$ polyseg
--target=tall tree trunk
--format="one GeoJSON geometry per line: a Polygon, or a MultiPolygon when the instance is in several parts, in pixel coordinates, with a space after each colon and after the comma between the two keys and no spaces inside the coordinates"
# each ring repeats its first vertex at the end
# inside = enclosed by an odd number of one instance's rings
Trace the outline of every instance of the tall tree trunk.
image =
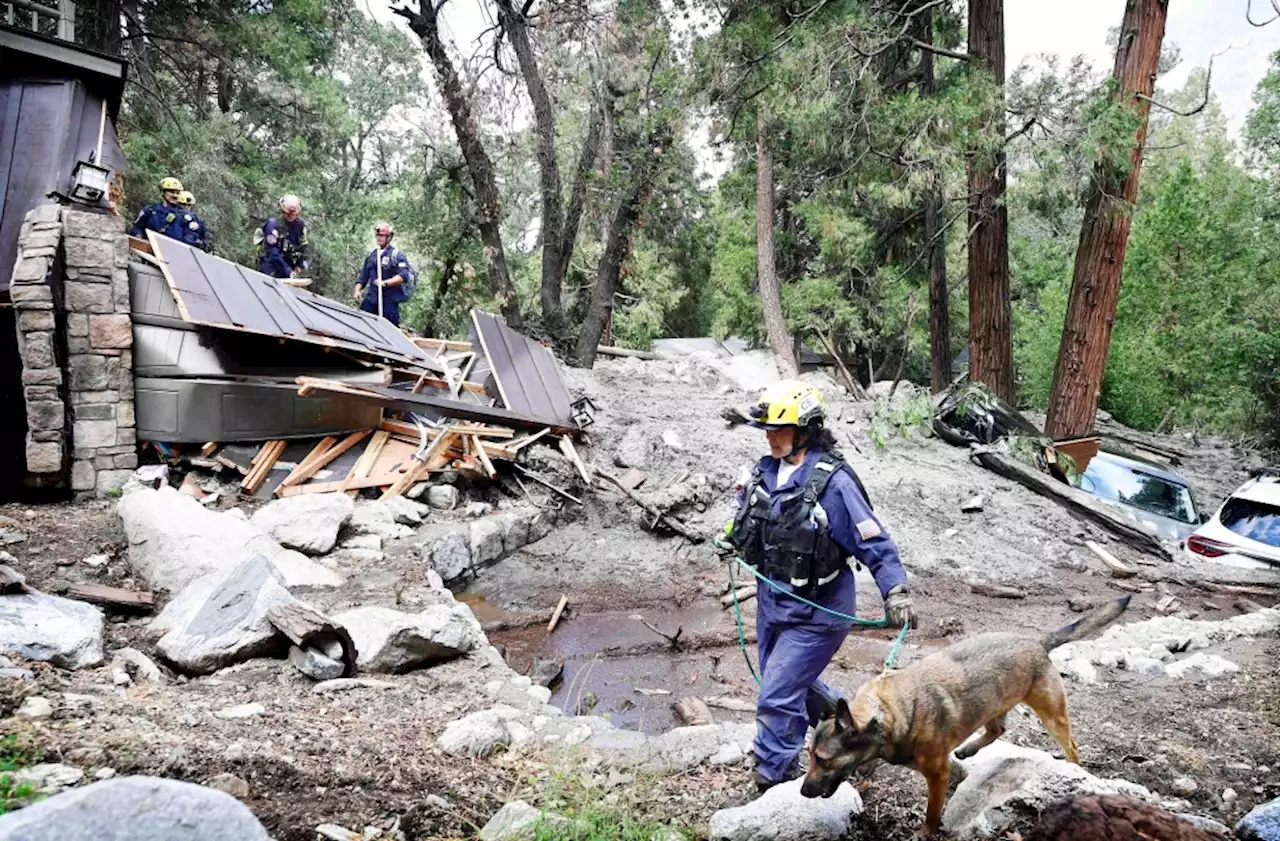
{"type": "MultiPolygon", "coordinates": [[[[929,165],[930,183],[925,199],[924,216],[924,234],[928,251],[927,261],[929,286],[931,383],[933,393],[939,393],[948,387],[952,379],[949,310],[949,295],[946,266],[946,244],[942,216],[945,199],[940,175],[932,161],[929,165]]],[[[926,49],[921,51],[921,92],[926,98],[936,94],[933,53],[926,49]]],[[[933,11],[930,7],[921,14],[922,40],[927,45],[933,44],[933,11]]]]}
{"type": "Polygon", "coordinates": [[[407,18],[411,28],[420,39],[436,71],[441,94],[451,117],[457,139],[473,182],[477,209],[477,224],[489,267],[490,284],[504,318],[511,327],[518,329],[523,327],[518,298],[507,267],[500,229],[501,201],[493,165],[482,145],[475,120],[462,88],[461,82],[441,39],[433,4],[428,0],[421,0],[420,7],[426,13],[415,13],[407,8],[395,9],[396,13],[407,18]]]}
{"type": "MultiPolygon", "coordinates": [[[[975,154],[970,158],[968,172],[970,242],[968,246],[970,347],[970,380],[984,383],[1002,398],[1012,401],[1014,396],[1007,212],[1004,202],[1006,183],[1006,162],[1003,147],[991,154],[975,154]]],[[[1003,138],[1005,129],[1004,108],[1005,60],[1003,0],[970,0],[968,43],[971,72],[988,72],[1000,91],[990,116],[990,131],[1003,138]]]]}
{"type": "Polygon", "coordinates": [[[1092,431],[1098,406],[1132,218],[1133,205],[1137,196],[1150,104],[1148,99],[1154,90],[1157,67],[1166,26],[1167,0],[1128,0],[1120,32],[1114,74],[1119,83],[1119,94],[1138,115],[1139,122],[1126,173],[1100,163],[1095,170],[1078,246],[1063,333],[1047,413],[1045,434],[1056,440],[1086,436],[1092,431]]]}
{"type": "Polygon", "coordinates": [[[783,313],[776,267],[776,258],[774,241],[775,193],[772,153],[770,146],[768,116],[763,103],[757,102],[757,178],[756,201],[758,282],[767,336],[785,375],[796,376],[799,370],[783,313]]]}

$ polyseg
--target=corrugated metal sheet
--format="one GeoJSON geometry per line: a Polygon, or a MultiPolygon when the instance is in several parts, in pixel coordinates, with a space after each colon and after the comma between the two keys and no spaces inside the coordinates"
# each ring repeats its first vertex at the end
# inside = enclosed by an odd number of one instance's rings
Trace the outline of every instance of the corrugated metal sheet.
{"type": "MultiPolygon", "coordinates": [[[[77,162],[88,158],[96,148],[102,116],[103,98],[89,91],[83,82],[75,79],[0,79],[0,291],[8,288],[17,251],[17,238],[26,213],[46,201],[49,193],[70,193],[72,175],[77,162]]],[[[104,129],[102,161],[112,172],[123,172],[126,163],[109,118],[104,129]]]]}
{"type": "Polygon", "coordinates": [[[508,410],[525,416],[576,427],[572,420],[571,399],[561,377],[558,364],[549,348],[512,330],[495,315],[473,310],[473,345],[478,341],[489,363],[490,371],[503,404],[508,410]]]}
{"type": "Polygon", "coordinates": [[[283,283],[276,279],[149,231],[148,237],[184,321],[193,324],[285,338],[397,360],[439,370],[440,366],[387,320],[283,283]]]}

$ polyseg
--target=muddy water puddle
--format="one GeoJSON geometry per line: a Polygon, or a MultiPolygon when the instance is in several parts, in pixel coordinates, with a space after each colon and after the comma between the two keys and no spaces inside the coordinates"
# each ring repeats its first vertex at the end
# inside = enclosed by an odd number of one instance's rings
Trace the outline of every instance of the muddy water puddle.
{"type": "MultiPolygon", "coordinates": [[[[505,647],[508,665],[527,674],[536,660],[553,659],[564,662],[563,679],[553,687],[552,703],[566,711],[605,716],[617,726],[659,733],[680,725],[671,705],[682,696],[714,697],[723,696],[754,703],[757,688],[737,645],[690,646],[699,636],[730,640],[737,634],[733,616],[710,599],[681,607],[657,605],[621,610],[584,613],[567,612],[550,635],[544,620],[516,628],[534,616],[501,609],[476,593],[461,593],[457,598],[470,606],[482,623],[504,623],[507,627],[487,632],[491,643],[505,647]],[[644,623],[671,637],[680,629],[681,646],[675,649],[644,623]]],[[[883,630],[852,633],[832,664],[838,669],[862,673],[879,671],[894,635],[883,630]]],[[[712,710],[718,722],[751,722],[753,714],[716,708],[712,710]]],[[[747,643],[753,665],[756,661],[755,643],[747,643]]],[[[920,656],[904,649],[903,658],[920,656]]]]}

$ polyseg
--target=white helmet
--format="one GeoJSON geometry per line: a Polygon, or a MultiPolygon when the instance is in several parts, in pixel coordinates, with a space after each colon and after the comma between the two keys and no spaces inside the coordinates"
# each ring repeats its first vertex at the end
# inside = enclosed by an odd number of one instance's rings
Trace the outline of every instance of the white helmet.
{"type": "Polygon", "coordinates": [[[293,209],[300,212],[302,207],[302,203],[296,195],[290,194],[286,194],[280,198],[279,205],[281,210],[293,209]]]}

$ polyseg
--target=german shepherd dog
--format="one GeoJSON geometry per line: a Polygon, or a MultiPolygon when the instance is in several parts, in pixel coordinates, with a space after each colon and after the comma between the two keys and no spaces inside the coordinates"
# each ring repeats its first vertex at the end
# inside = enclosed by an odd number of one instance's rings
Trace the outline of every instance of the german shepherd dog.
{"type": "Polygon", "coordinates": [[[996,631],[964,639],[901,670],[882,675],[860,686],[851,706],[842,699],[818,725],[811,744],[808,771],[801,790],[805,797],[830,797],[842,781],[861,768],[870,771],[878,760],[914,768],[927,779],[928,801],[924,831],[931,832],[939,827],[953,769],[950,753],[961,744],[955,756],[963,761],[1004,734],[1006,713],[1022,702],[1032,709],[1072,763],[1078,763],[1078,751],[1070,730],[1065,686],[1047,653],[1056,647],[1097,633],[1120,617],[1129,605],[1130,596],[1108,603],[1074,623],[1040,638],[996,631]],[[963,743],[982,726],[985,732],[968,745],[963,743]]]}

